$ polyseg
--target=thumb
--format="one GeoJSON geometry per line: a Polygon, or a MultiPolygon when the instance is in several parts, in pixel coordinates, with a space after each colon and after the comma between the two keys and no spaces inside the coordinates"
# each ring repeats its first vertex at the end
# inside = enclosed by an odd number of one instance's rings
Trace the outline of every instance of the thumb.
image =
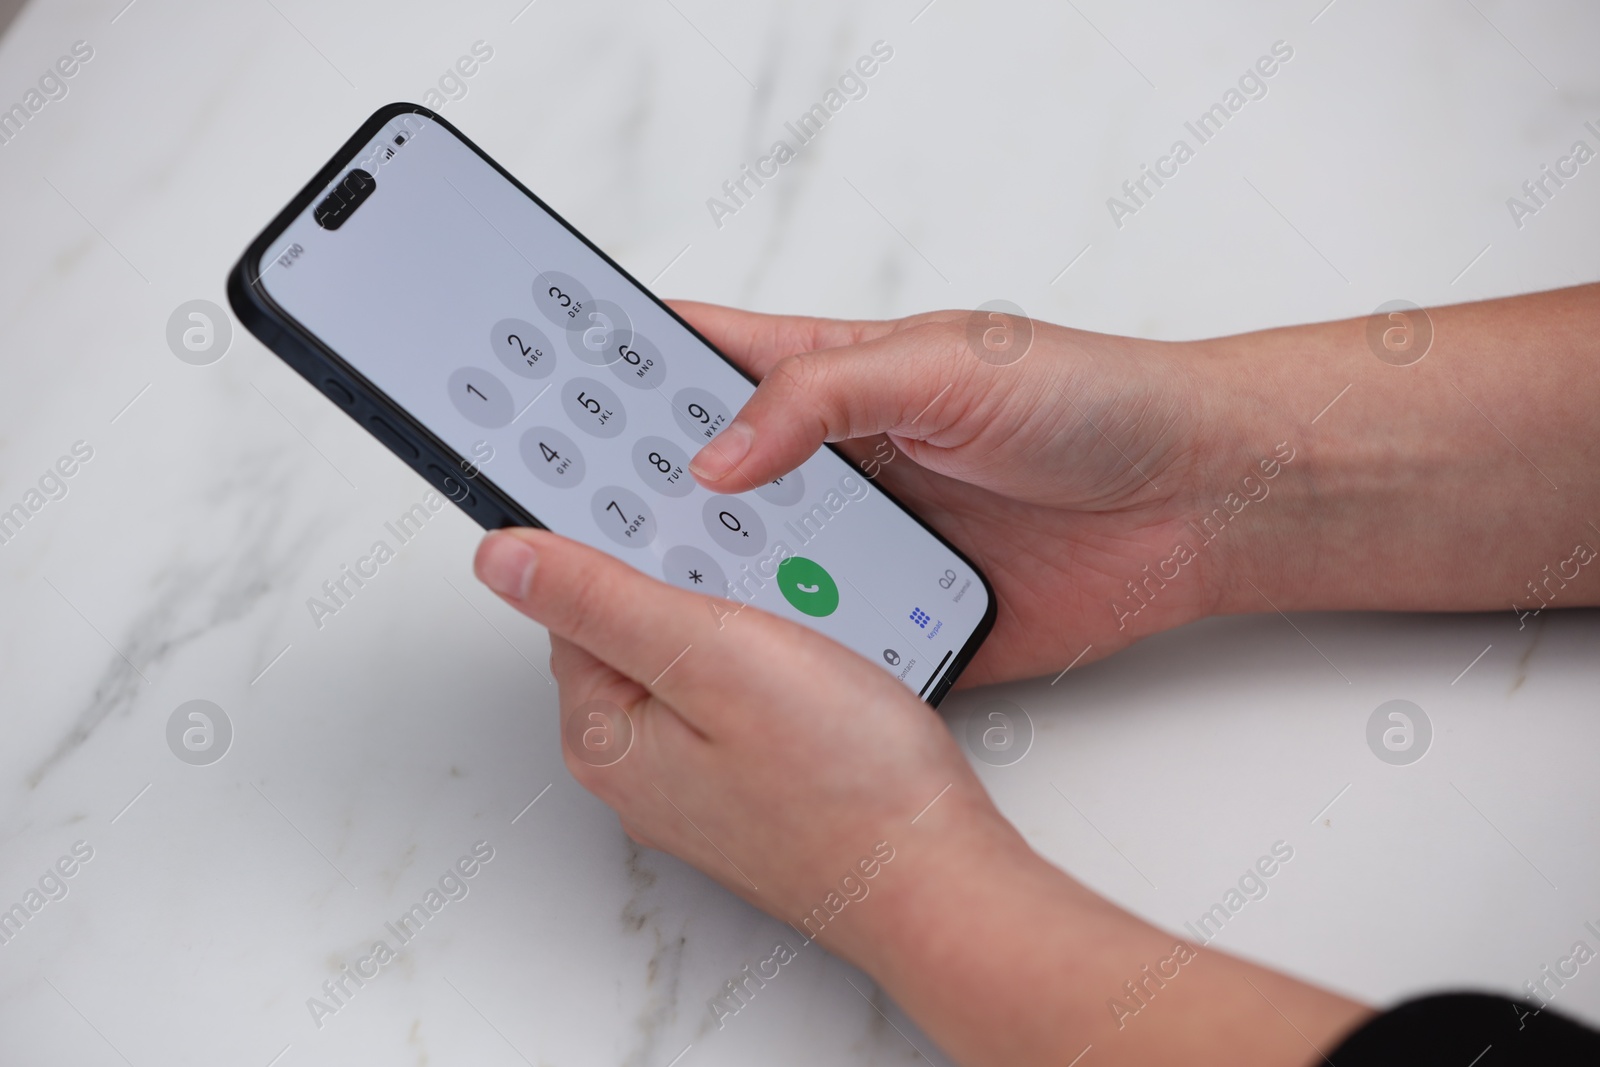
{"type": "Polygon", "coordinates": [[[964,439],[958,428],[981,400],[992,367],[973,357],[960,320],[937,320],[911,325],[886,335],[849,346],[788,356],[774,363],[736,418],[694,457],[689,468],[702,485],[716,492],[744,492],[795,469],[824,443],[885,434],[937,444],[964,439]]]}

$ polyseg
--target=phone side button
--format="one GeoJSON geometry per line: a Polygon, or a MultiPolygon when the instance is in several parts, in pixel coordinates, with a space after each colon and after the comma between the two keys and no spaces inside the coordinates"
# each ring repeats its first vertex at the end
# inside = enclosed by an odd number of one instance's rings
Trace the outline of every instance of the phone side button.
{"type": "Polygon", "coordinates": [[[325,394],[342,406],[351,407],[354,403],[354,396],[344,385],[332,378],[323,380],[322,387],[325,394]]]}
{"type": "Polygon", "coordinates": [[[459,478],[435,464],[429,463],[426,467],[427,476],[447,497],[464,508],[470,509],[476,506],[476,499],[459,478]]]}
{"type": "Polygon", "coordinates": [[[420,451],[416,446],[405,438],[387,422],[378,416],[371,416],[368,425],[372,432],[395,453],[414,463],[420,459],[420,451]]]}

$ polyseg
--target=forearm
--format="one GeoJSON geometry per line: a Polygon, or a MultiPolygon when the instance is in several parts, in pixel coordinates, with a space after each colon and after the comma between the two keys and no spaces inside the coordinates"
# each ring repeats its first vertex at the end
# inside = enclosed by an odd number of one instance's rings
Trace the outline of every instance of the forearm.
{"type": "Polygon", "coordinates": [[[1411,366],[1393,366],[1374,356],[1365,319],[1290,328],[1200,343],[1194,347],[1218,396],[1219,439],[1209,473],[1223,494],[1252,472],[1271,495],[1249,506],[1216,542],[1219,610],[1226,613],[1280,609],[1529,610],[1600,604],[1600,285],[1430,310],[1434,339],[1425,357],[1411,366]],[[1296,455],[1269,483],[1250,467],[1255,452],[1265,453],[1285,441],[1296,455]]]}
{"type": "Polygon", "coordinates": [[[880,888],[883,898],[839,949],[871,974],[958,1062],[976,1065],[1067,1065],[1092,1044],[1091,1061],[1101,1065],[1223,1061],[1247,1067],[1299,1067],[1317,1060],[1317,1048],[1327,1050],[1369,1013],[1359,1004],[1152,927],[1097,897],[1035,855],[1001,822],[957,846],[943,826],[918,827],[929,843],[906,842],[895,881],[880,888]]]}

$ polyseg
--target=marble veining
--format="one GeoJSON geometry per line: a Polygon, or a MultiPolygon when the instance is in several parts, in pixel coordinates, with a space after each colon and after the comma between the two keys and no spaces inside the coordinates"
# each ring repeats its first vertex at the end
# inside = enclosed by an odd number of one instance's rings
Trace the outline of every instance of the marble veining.
{"type": "MultiPolygon", "coordinates": [[[[724,1],[335,5],[32,2],[0,40],[0,100],[14,99],[72,41],[92,41],[96,59],[0,153],[0,501],[14,501],[71,440],[91,440],[97,456],[0,554],[0,907],[77,839],[96,849],[70,890],[0,948],[0,1048],[29,1060],[184,1064],[508,1063],[646,1066],[945,1063],[937,1049],[867,977],[811,944],[721,1029],[706,1004],[739,969],[793,933],[679,862],[638,847],[563,770],[544,634],[473,583],[471,522],[444,511],[337,619],[317,630],[305,601],[391,517],[422,496],[424,484],[235,324],[232,348],[213,366],[183,365],[165,347],[166,317],[187,299],[223,300],[223,277],[248,240],[373,108],[420,94],[475,40],[496,54],[444,113],[661,294],[846,317],[884,317],[1008,297],[1038,317],[1098,330],[1177,339],[1369,312],[1384,300],[1461,301],[1600,278],[1600,188],[1586,178],[1517,230],[1502,203],[1568,133],[1598,119],[1593,17],[1478,4],[1524,56],[1468,13],[1336,5],[968,5],[926,0],[745,5],[724,1]],[[1123,229],[1107,216],[1106,196],[1268,41],[1293,40],[1294,68],[1123,229]],[[469,893],[321,1028],[305,1002],[466,845],[481,839],[497,853],[469,893]],[[896,51],[869,87],[719,229],[706,202],[878,39],[896,51]],[[232,749],[208,767],[179,762],[163,733],[174,708],[195,697],[215,701],[233,721],[232,749]],[[1245,178],[1271,192],[1302,238],[1252,200],[1245,178]]],[[[1567,942],[1600,891],[1593,699],[1597,613],[1548,611],[1521,628],[1515,615],[1303,618],[1348,685],[1275,616],[1209,621],[1068,674],[950,698],[947,719],[996,694],[1026,707],[1038,731],[1025,761],[977,770],[997,801],[1041,853],[1120,905],[1174,930],[1268,840],[1293,838],[1297,880],[1219,936],[1219,945],[1374,1001],[1448,984],[1514,990],[1567,942]],[[1373,706],[1402,696],[1434,715],[1439,748],[1407,769],[1373,761],[1360,732],[1373,706]],[[1056,782],[1113,837],[1120,853],[1061,801],[1056,782]]],[[[1571,984],[1562,1007],[1600,1020],[1600,988],[1571,984]]]]}

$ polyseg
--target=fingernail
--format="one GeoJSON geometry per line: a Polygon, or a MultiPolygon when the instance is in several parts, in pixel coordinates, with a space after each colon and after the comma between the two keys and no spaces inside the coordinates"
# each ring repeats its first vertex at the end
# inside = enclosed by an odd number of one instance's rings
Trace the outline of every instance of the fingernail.
{"type": "Polygon", "coordinates": [[[498,594],[517,600],[526,599],[537,561],[537,555],[531,547],[517,537],[502,533],[491,533],[480,546],[476,563],[476,572],[481,581],[498,594]]]}
{"type": "Polygon", "coordinates": [[[689,464],[691,472],[698,477],[713,481],[718,480],[727,475],[750,451],[754,438],[754,430],[750,425],[736,418],[732,423],[698,453],[689,464]]]}

